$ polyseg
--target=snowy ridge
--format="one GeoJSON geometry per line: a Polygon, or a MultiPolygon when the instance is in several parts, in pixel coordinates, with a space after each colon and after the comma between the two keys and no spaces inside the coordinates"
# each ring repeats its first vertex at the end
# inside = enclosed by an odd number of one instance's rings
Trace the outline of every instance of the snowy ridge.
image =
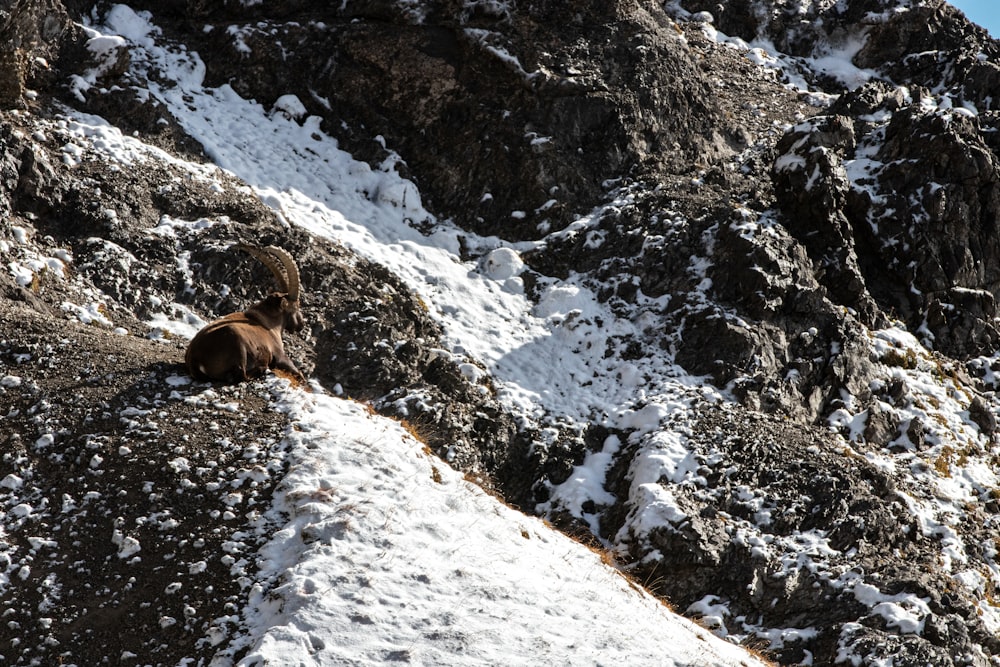
{"type": "Polygon", "coordinates": [[[290,470],[278,489],[272,514],[289,517],[258,554],[262,582],[254,585],[246,618],[249,652],[239,664],[363,665],[403,660],[412,664],[517,664],[528,658],[539,664],[749,665],[758,663],[741,649],[718,640],[707,631],[678,616],[602,562],[601,557],[536,520],[508,508],[432,456],[396,422],[371,414],[364,406],[320,393],[291,390],[283,380],[269,381],[277,409],[287,412],[294,427],[287,436],[290,470]]]}

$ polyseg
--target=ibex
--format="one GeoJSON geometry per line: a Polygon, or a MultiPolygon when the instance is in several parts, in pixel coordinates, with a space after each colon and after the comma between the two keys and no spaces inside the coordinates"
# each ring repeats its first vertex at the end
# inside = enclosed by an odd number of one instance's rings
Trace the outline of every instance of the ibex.
{"type": "Polygon", "coordinates": [[[304,320],[299,307],[300,286],[298,269],[292,257],[284,250],[275,246],[260,248],[239,243],[236,247],[259,259],[273,273],[280,290],[272,293],[245,311],[229,314],[212,322],[201,329],[190,342],[186,351],[185,360],[189,374],[198,381],[214,380],[228,382],[240,382],[262,375],[268,367],[285,370],[301,381],[305,381],[305,377],[288,357],[283,349],[282,334],[285,330],[295,332],[303,328],[304,320]]]}

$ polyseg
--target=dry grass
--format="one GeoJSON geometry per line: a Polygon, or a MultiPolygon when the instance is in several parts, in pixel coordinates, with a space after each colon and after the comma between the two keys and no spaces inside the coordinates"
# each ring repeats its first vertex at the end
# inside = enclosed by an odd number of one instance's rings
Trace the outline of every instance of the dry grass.
{"type": "Polygon", "coordinates": [[[919,361],[916,352],[911,349],[900,350],[893,348],[883,353],[880,359],[881,362],[889,366],[899,367],[904,369],[911,370],[916,369],[919,361]]]}
{"type": "Polygon", "coordinates": [[[952,447],[947,445],[942,449],[941,453],[934,462],[934,468],[940,476],[947,478],[951,476],[951,463],[955,452],[952,447]]]}
{"type": "Polygon", "coordinates": [[[275,368],[271,371],[278,377],[288,380],[293,387],[304,390],[309,393],[312,391],[307,382],[304,382],[294,375],[282,369],[275,368]]]}

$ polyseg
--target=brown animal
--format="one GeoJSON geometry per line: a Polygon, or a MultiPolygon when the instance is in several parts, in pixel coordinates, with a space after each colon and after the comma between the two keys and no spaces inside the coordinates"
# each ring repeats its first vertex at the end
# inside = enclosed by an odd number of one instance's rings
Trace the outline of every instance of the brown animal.
{"type": "Polygon", "coordinates": [[[262,375],[268,368],[285,370],[301,381],[306,381],[304,376],[285,353],[282,340],[283,331],[297,332],[304,327],[304,321],[299,304],[300,288],[298,269],[292,257],[284,250],[275,246],[262,248],[239,244],[238,248],[257,258],[269,268],[274,275],[280,289],[244,311],[229,314],[212,322],[201,329],[189,343],[185,357],[188,372],[195,379],[201,381],[213,380],[227,382],[240,382],[262,375]]]}

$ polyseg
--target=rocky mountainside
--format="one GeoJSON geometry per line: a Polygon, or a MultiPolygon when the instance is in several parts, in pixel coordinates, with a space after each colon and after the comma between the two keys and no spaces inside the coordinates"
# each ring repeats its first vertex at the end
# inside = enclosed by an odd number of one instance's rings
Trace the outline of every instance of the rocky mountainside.
{"type": "Polygon", "coordinates": [[[5,611],[0,650],[11,664],[84,663],[99,656],[58,652],[87,638],[135,635],[127,649],[145,664],[231,660],[246,647],[206,640],[210,618],[236,628],[247,590],[232,573],[253,579],[254,554],[273,528],[262,511],[286,470],[280,436],[290,425],[265,407],[268,391],[258,382],[210,389],[188,382],[181,362],[186,339],[206,320],[244,308],[270,286],[268,272],[230,250],[235,242],[282,245],[298,260],[302,274],[307,330],[285,338],[290,355],[321,390],[368,403],[377,412],[406,420],[431,450],[511,504],[605,550],[623,571],[722,637],[754,647],[779,664],[989,665],[1000,662],[998,401],[1000,257],[1000,44],[941,0],[507,2],[496,0],[134,2],[0,1],[0,103],[0,461],[0,595],[5,611]],[[204,549],[227,550],[230,562],[209,560],[213,584],[187,617],[161,611],[173,602],[156,558],[130,563],[124,526],[136,526],[144,545],[165,534],[163,553],[186,563],[204,549]],[[269,126],[226,114],[234,104],[252,104],[269,126]],[[193,469],[205,485],[196,493],[159,492],[184,486],[193,469]],[[178,515],[187,519],[182,535],[163,527],[178,515]],[[152,627],[172,634],[147,643],[152,627]],[[337,162],[333,145],[357,162],[337,162]]]}

